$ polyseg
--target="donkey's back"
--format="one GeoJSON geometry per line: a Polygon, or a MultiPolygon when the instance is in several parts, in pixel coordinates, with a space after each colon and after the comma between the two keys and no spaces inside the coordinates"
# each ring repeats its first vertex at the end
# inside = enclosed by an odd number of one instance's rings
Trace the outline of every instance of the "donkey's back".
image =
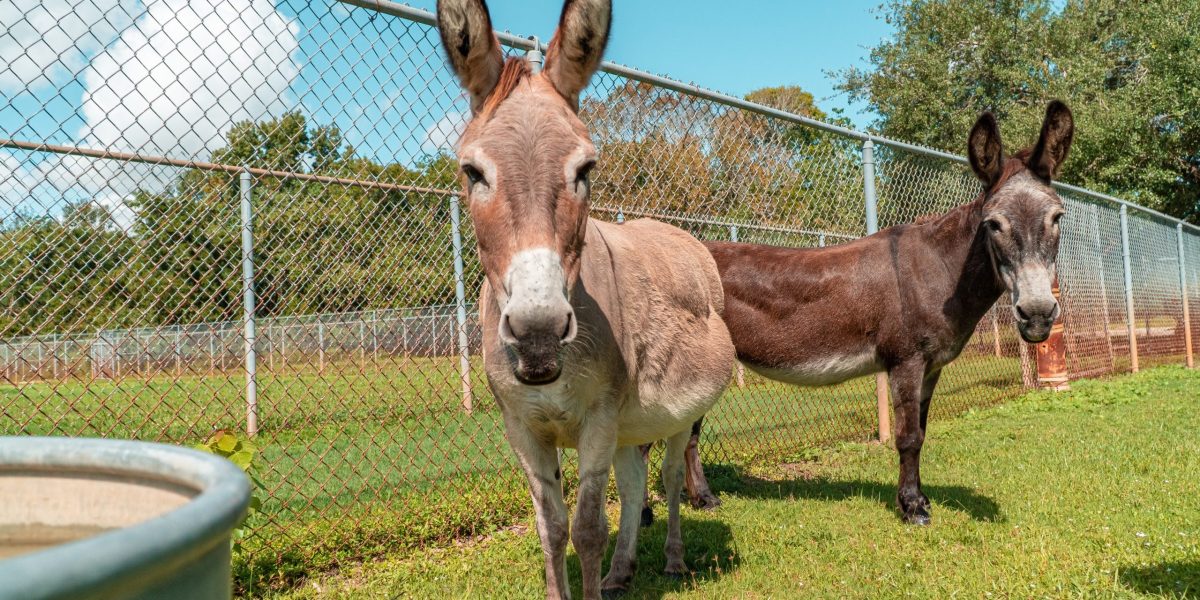
{"type": "Polygon", "coordinates": [[[597,221],[590,221],[583,270],[586,285],[589,274],[607,274],[612,281],[602,289],[587,289],[608,316],[631,383],[620,413],[618,434],[621,445],[643,443],[660,439],[685,415],[702,416],[724,389],[732,373],[735,351],[723,319],[724,296],[716,263],[702,244],[685,231],[658,221],[643,219],[618,225],[597,221]]]}

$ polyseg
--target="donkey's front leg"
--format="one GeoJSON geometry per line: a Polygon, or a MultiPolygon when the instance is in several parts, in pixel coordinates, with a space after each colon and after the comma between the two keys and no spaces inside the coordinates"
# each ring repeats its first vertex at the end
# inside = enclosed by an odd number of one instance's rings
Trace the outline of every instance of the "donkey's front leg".
{"type": "Polygon", "coordinates": [[[640,448],[630,446],[617,448],[613,463],[621,504],[620,520],[616,544],[609,571],[602,583],[603,595],[616,595],[626,590],[634,575],[636,568],[636,550],[641,508],[646,487],[647,469],[640,448]]]}
{"type": "Polygon", "coordinates": [[[907,523],[927,526],[930,522],[930,501],[921,491],[919,467],[920,454],[924,439],[924,430],[921,416],[922,399],[925,377],[925,365],[923,360],[909,360],[888,370],[896,422],[895,427],[896,447],[899,455],[900,471],[897,498],[898,507],[907,523]]]}
{"type": "Polygon", "coordinates": [[[544,555],[547,592],[547,599],[565,599],[570,597],[566,566],[566,544],[568,540],[568,512],[562,495],[561,474],[556,447],[538,440],[517,419],[508,420],[506,435],[526,475],[535,511],[537,528],[544,555]]]}
{"type": "Polygon", "coordinates": [[[578,449],[580,481],[577,496],[576,514],[571,531],[571,539],[580,560],[583,594],[586,600],[598,600],[601,596],[601,576],[602,564],[608,541],[608,526],[606,514],[606,494],[616,448],[616,415],[592,414],[588,418],[591,422],[586,421],[580,434],[578,449]]]}

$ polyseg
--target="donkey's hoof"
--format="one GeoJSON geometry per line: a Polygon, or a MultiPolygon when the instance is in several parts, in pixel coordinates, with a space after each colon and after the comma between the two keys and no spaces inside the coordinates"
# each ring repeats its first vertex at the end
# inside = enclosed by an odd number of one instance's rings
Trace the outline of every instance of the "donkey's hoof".
{"type": "Polygon", "coordinates": [[[610,588],[601,590],[601,598],[605,600],[614,600],[622,597],[626,594],[627,590],[623,588],[610,588]]]}
{"type": "Polygon", "coordinates": [[[641,512],[640,523],[642,527],[648,527],[652,525],[654,520],[653,510],[648,506],[644,506],[641,512]]]}
{"type": "Polygon", "coordinates": [[[676,564],[668,564],[664,571],[664,575],[669,578],[676,581],[680,581],[686,578],[690,574],[685,564],[678,563],[676,564]]]}
{"type": "Polygon", "coordinates": [[[714,493],[705,493],[691,499],[691,506],[695,509],[710,511],[717,509],[721,504],[721,500],[714,493]]]}
{"type": "Polygon", "coordinates": [[[922,507],[912,511],[908,512],[904,515],[904,520],[907,524],[919,526],[927,526],[931,524],[931,517],[927,509],[922,507]]]}

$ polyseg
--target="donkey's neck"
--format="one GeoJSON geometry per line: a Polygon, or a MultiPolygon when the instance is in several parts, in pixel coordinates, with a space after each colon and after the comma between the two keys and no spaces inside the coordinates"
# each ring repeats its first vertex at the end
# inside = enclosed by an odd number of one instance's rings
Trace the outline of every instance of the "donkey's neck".
{"type": "Polygon", "coordinates": [[[973,330],[978,322],[1004,293],[1005,288],[993,269],[982,224],[986,197],[982,196],[973,202],[956,207],[931,224],[934,241],[953,280],[949,291],[956,303],[957,323],[962,329],[973,330]]]}

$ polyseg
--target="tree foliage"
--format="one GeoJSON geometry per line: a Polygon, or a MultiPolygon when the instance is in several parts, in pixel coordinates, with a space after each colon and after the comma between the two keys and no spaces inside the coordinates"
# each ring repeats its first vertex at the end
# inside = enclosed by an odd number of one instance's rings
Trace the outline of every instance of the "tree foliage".
{"type": "Polygon", "coordinates": [[[884,135],[961,153],[971,124],[981,111],[992,110],[1004,125],[1006,138],[1013,146],[1035,139],[1046,101],[1055,98],[1066,100],[1076,114],[1077,137],[1062,177],[1067,181],[1127,198],[1193,222],[1200,221],[1200,47],[1200,0],[1067,0],[1064,4],[1047,0],[891,0],[882,6],[883,17],[897,29],[893,37],[871,50],[868,69],[848,69],[839,73],[839,87],[880,115],[875,125],[884,135]]]}
{"type": "MultiPolygon", "coordinates": [[[[128,201],[136,216],[128,230],[116,227],[104,208],[92,202],[69,206],[60,217],[27,218],[0,232],[0,305],[4,306],[0,337],[37,333],[80,333],[103,329],[238,320],[242,312],[241,230],[238,173],[191,169],[181,172],[171,189],[155,192],[138,189],[128,201]]],[[[448,195],[400,190],[309,182],[292,178],[256,177],[253,184],[254,246],[259,314],[266,317],[440,304],[454,302],[448,195]]],[[[398,164],[383,165],[355,154],[335,126],[310,126],[303,115],[289,112],[276,119],[237,123],[227,133],[227,144],[214,152],[210,160],[217,163],[439,189],[456,189],[454,160],[442,154],[427,157],[410,169],[398,164]]]]}

